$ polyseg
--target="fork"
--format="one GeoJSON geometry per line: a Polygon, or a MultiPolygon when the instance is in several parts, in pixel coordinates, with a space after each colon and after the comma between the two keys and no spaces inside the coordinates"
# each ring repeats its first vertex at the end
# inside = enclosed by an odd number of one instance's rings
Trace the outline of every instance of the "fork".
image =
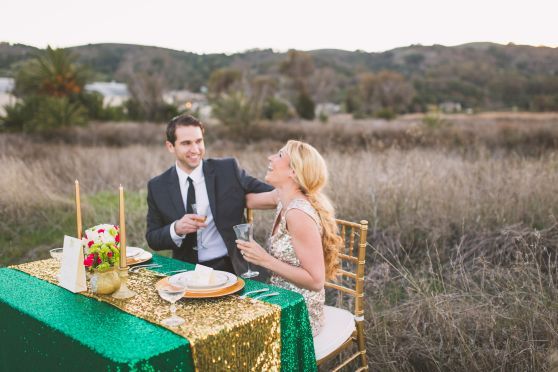
{"type": "Polygon", "coordinates": [[[157,268],[162,267],[162,265],[158,264],[147,264],[143,265],[138,265],[130,268],[129,271],[129,272],[134,273],[140,270],[140,269],[157,268]]]}
{"type": "Polygon", "coordinates": [[[265,292],[269,291],[269,288],[263,288],[261,289],[250,291],[238,297],[241,299],[244,299],[248,297],[249,295],[258,293],[265,292]]]}
{"type": "Polygon", "coordinates": [[[165,277],[170,276],[167,274],[175,274],[190,271],[192,270],[184,269],[180,269],[182,270],[177,270],[162,272],[158,272],[152,271],[152,274],[159,277],[165,277]]]}
{"type": "Polygon", "coordinates": [[[252,298],[252,300],[260,300],[264,298],[269,297],[276,296],[280,294],[279,292],[270,292],[272,293],[268,293],[256,296],[257,297],[252,298]]]}

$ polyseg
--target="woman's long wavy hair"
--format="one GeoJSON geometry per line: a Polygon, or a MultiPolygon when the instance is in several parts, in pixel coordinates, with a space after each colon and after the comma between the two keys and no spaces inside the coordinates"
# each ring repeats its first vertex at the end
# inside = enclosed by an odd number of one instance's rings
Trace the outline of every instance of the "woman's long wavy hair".
{"type": "Polygon", "coordinates": [[[329,199],[322,191],[326,185],[328,180],[328,171],[327,166],[323,158],[317,150],[312,146],[301,141],[289,140],[284,148],[285,152],[290,156],[290,166],[293,170],[295,174],[295,181],[304,195],[305,195],[318,214],[322,225],[322,244],[324,256],[326,275],[326,279],[332,279],[336,277],[339,266],[339,249],[343,242],[341,238],[338,234],[338,228],[335,220],[334,209],[329,199]]]}

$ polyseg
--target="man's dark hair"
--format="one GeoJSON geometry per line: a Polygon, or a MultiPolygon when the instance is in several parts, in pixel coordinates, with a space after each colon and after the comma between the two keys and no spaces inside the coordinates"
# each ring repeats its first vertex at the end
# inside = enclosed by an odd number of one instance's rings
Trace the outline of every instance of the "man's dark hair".
{"type": "Polygon", "coordinates": [[[187,114],[183,114],[173,118],[168,122],[166,132],[166,136],[168,141],[174,145],[176,140],[176,128],[179,126],[192,126],[199,127],[204,134],[204,127],[203,123],[193,116],[187,114]]]}

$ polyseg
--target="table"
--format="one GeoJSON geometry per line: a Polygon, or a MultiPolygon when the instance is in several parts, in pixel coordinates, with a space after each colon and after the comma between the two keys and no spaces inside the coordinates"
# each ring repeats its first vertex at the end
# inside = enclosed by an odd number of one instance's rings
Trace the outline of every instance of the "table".
{"type": "MultiPolygon", "coordinates": [[[[11,268],[0,268],[0,371],[30,370],[147,371],[194,371],[190,341],[164,328],[122,311],[110,304],[70,292],[62,288],[11,268]]],[[[282,295],[263,300],[281,306],[281,371],[316,371],[313,345],[306,307],[303,298],[299,294],[255,281],[247,280],[244,292],[268,286],[282,295]]],[[[153,261],[164,265],[160,270],[173,270],[193,267],[193,265],[154,254],[153,261]]],[[[198,370],[203,371],[203,366],[196,366],[198,370]]]]}

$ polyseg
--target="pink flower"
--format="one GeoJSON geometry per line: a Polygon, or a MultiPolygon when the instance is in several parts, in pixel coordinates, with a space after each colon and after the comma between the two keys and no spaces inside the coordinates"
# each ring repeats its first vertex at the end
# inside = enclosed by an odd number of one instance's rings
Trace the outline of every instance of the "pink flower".
{"type": "Polygon", "coordinates": [[[89,267],[91,267],[93,264],[94,254],[90,254],[85,258],[84,262],[84,266],[89,267]]]}
{"type": "Polygon", "coordinates": [[[104,229],[99,229],[98,232],[100,234],[104,232],[106,230],[104,229]]]}
{"type": "Polygon", "coordinates": [[[115,242],[118,243],[120,242],[120,238],[118,233],[115,237],[115,242]]]}
{"type": "Polygon", "coordinates": [[[108,252],[107,255],[108,257],[112,257],[113,256],[113,252],[108,252]]]}
{"type": "Polygon", "coordinates": [[[95,241],[91,240],[87,243],[88,247],[90,247],[95,243],[93,242],[95,241]]]}

